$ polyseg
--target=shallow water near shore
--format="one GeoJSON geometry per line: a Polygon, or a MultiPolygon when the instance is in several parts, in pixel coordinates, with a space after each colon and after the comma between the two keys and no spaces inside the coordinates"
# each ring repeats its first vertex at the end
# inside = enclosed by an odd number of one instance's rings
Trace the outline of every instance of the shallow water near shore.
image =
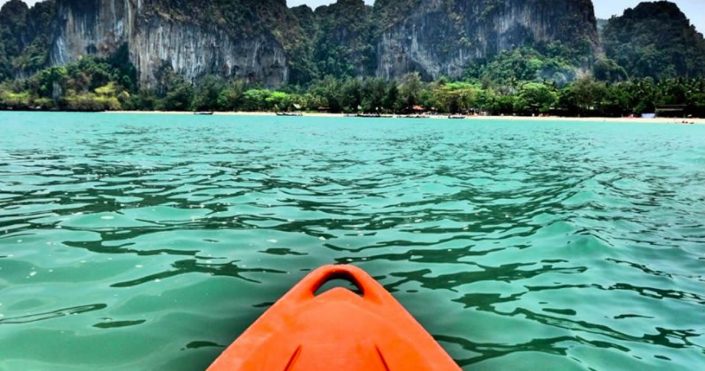
{"type": "Polygon", "coordinates": [[[427,328],[465,370],[695,370],[705,365],[705,127],[599,123],[270,117],[72,114],[64,113],[0,113],[0,370],[132,370],[137,369],[202,370],[258,316],[310,270],[327,263],[352,263],[372,274],[427,328]]]}

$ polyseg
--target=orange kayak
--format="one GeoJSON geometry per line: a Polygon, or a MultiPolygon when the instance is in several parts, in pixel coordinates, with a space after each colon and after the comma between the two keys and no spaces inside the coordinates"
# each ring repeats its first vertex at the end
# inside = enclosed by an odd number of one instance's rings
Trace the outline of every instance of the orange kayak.
{"type": "Polygon", "coordinates": [[[460,369],[443,349],[421,325],[376,281],[361,269],[351,266],[325,266],[311,273],[295,286],[267,311],[210,366],[209,371],[254,370],[317,370],[347,371],[352,370],[456,370],[460,369]],[[358,287],[360,294],[338,286],[319,295],[315,294],[325,283],[334,279],[346,279],[358,287]]]}

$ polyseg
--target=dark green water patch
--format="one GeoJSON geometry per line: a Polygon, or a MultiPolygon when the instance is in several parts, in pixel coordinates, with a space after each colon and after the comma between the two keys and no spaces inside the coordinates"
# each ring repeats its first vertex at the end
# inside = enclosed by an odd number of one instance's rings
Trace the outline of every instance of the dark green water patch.
{"type": "Polygon", "coordinates": [[[106,321],[92,325],[97,328],[104,329],[112,329],[117,328],[134,326],[142,324],[146,322],[146,320],[126,320],[122,321],[106,321]]]}

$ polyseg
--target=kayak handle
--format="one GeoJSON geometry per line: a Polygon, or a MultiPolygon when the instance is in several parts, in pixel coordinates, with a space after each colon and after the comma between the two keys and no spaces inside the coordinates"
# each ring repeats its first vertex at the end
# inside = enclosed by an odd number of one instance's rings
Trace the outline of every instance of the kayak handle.
{"type": "Polygon", "coordinates": [[[318,290],[329,281],[337,279],[342,279],[348,281],[354,285],[360,290],[362,299],[380,302],[383,297],[379,294],[385,291],[383,287],[367,273],[361,269],[350,265],[328,265],[317,269],[309,274],[298,284],[291,290],[290,294],[301,300],[314,298],[318,290]]]}

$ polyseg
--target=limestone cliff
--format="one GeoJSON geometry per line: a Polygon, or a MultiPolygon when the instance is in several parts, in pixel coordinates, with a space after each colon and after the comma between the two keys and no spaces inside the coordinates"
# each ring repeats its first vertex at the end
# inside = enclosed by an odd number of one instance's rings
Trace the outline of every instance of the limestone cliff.
{"type": "Polygon", "coordinates": [[[154,86],[158,72],[167,66],[191,82],[210,74],[241,79],[271,87],[289,83],[304,84],[327,75],[339,77],[377,76],[390,79],[398,78],[409,72],[418,72],[426,78],[459,77],[467,67],[478,61],[488,59],[503,51],[525,46],[557,51],[577,67],[588,69],[599,49],[595,18],[591,0],[377,0],[374,7],[364,5],[363,0],[340,0],[335,4],[313,10],[306,7],[288,8],[285,0],[52,0],[53,21],[44,23],[51,26],[49,64],[62,65],[89,55],[105,57],[126,45],[142,86],[154,86]]]}
{"type": "Polygon", "coordinates": [[[317,64],[319,73],[323,75],[342,76],[346,77],[365,76],[373,74],[376,68],[375,50],[374,45],[376,34],[376,28],[372,18],[372,8],[368,6],[361,0],[338,0],[337,2],[328,6],[322,6],[314,10],[318,27],[314,39],[314,48],[313,59],[317,64]]]}
{"type": "Polygon", "coordinates": [[[47,66],[48,62],[48,51],[51,39],[53,35],[54,5],[51,1],[36,4],[33,8],[29,8],[22,0],[11,0],[0,6],[0,80],[17,77],[26,77],[47,66]]]}
{"type": "Polygon", "coordinates": [[[569,49],[576,64],[588,66],[599,47],[593,5],[590,0],[379,0],[374,10],[389,24],[384,25],[377,44],[377,75],[386,78],[397,78],[413,70],[428,78],[437,78],[441,76],[459,77],[468,65],[474,61],[489,58],[503,51],[523,46],[549,45],[553,43],[569,49]]]}
{"type": "Polygon", "coordinates": [[[632,9],[627,9],[622,16],[611,18],[605,26],[602,34],[606,55],[624,68],[631,77],[650,77],[661,79],[684,77],[688,78],[705,76],[705,40],[675,3],[664,1],[642,3],[632,9]]]}
{"type": "MultiPolygon", "coordinates": [[[[182,1],[172,4],[163,0],[57,0],[57,20],[58,26],[51,53],[52,64],[65,64],[86,55],[108,56],[124,44],[128,46],[130,59],[137,68],[142,83],[148,86],[154,82],[155,72],[165,64],[189,80],[195,80],[207,74],[216,74],[228,77],[242,78],[269,86],[277,86],[287,82],[289,72],[285,49],[270,30],[259,28],[254,32],[241,32],[234,27],[229,29],[222,26],[228,20],[207,19],[214,14],[207,12],[208,6],[199,8],[200,1],[182,1]]],[[[281,7],[286,11],[286,3],[279,1],[281,7]]],[[[256,24],[256,20],[250,19],[250,24],[256,24]]]]}

